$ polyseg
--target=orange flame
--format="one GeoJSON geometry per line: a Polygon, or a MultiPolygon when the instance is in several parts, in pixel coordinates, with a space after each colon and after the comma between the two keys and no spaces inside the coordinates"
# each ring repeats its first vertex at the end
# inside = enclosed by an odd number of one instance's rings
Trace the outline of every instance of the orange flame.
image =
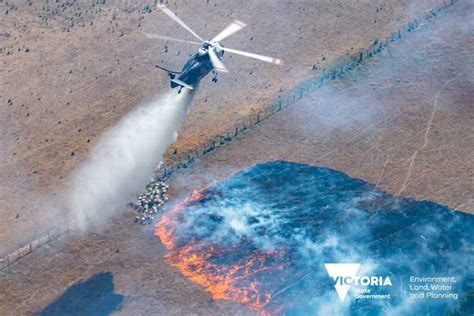
{"type": "Polygon", "coordinates": [[[192,201],[196,201],[202,199],[203,197],[202,193],[204,189],[193,191],[192,195],[177,205],[171,210],[165,214],[157,225],[156,224],[155,236],[159,237],[160,240],[164,246],[168,249],[174,248],[174,241],[173,234],[175,230],[174,228],[178,223],[178,219],[180,212],[184,205],[185,205],[192,201]]]}
{"type": "Polygon", "coordinates": [[[193,201],[201,200],[205,197],[202,190],[195,190],[193,194],[164,215],[156,227],[155,235],[159,237],[164,246],[171,251],[165,257],[168,263],[177,268],[183,276],[200,285],[216,300],[231,300],[243,303],[263,315],[268,313],[262,309],[272,301],[272,289],[264,289],[258,280],[263,273],[283,269],[283,258],[285,254],[285,250],[245,250],[245,256],[240,256],[238,260],[229,264],[220,264],[215,262],[215,258],[221,256],[235,257],[236,250],[241,250],[242,244],[228,246],[210,245],[209,241],[192,240],[183,246],[177,246],[174,234],[180,222],[180,217],[185,205],[193,201]]]}
{"type": "Polygon", "coordinates": [[[225,249],[213,247],[203,252],[195,251],[200,246],[196,245],[189,245],[176,249],[172,252],[168,253],[165,257],[170,264],[177,268],[186,277],[192,281],[204,287],[206,291],[210,293],[212,298],[216,300],[235,300],[247,305],[257,310],[261,309],[271,301],[271,292],[260,293],[259,284],[253,276],[261,272],[275,268],[265,263],[268,257],[278,256],[278,253],[265,253],[253,252],[250,258],[242,259],[235,264],[228,266],[224,266],[212,263],[212,257],[217,253],[231,252],[233,249],[225,249]]]}

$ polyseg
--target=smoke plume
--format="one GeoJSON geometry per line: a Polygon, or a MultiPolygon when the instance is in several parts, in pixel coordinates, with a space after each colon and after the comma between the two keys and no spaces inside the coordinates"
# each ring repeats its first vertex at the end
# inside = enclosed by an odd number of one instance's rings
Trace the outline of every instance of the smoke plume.
{"type": "Polygon", "coordinates": [[[134,194],[142,190],[162,159],[162,155],[176,138],[179,129],[188,111],[194,95],[193,91],[184,90],[181,94],[172,91],[138,108],[126,116],[114,127],[104,134],[92,151],[89,158],[74,176],[69,195],[69,199],[71,211],[70,223],[82,230],[91,225],[97,225],[101,224],[114,213],[125,206],[134,194]]]}

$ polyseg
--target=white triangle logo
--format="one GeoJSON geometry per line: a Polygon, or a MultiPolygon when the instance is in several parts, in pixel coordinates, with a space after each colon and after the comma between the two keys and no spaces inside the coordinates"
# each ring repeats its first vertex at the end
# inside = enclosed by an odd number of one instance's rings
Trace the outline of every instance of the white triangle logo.
{"type": "Polygon", "coordinates": [[[333,278],[335,282],[334,286],[339,296],[341,302],[343,302],[351,286],[352,285],[347,285],[344,281],[345,278],[348,277],[354,278],[356,276],[361,264],[357,263],[329,263],[324,265],[329,275],[329,276],[333,278]]]}

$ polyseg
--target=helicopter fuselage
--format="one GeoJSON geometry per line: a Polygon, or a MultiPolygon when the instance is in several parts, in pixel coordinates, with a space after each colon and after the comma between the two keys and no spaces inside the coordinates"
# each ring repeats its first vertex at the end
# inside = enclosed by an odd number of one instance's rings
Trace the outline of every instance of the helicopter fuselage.
{"type": "MultiPolygon", "coordinates": [[[[177,79],[182,82],[194,88],[198,82],[206,76],[213,70],[213,67],[208,54],[201,55],[197,53],[190,58],[183,67],[183,68],[177,79]]],[[[171,88],[175,88],[181,85],[177,81],[173,81],[174,77],[171,79],[171,73],[169,73],[171,80],[171,88]]]]}
{"type": "MultiPolygon", "coordinates": [[[[170,84],[172,89],[179,87],[179,93],[183,87],[184,87],[192,90],[200,81],[202,79],[208,75],[214,68],[212,63],[208,51],[209,45],[206,41],[203,46],[200,48],[199,52],[195,54],[187,61],[183,67],[181,72],[171,71],[158,65],[155,65],[156,67],[161,69],[167,71],[170,78],[170,84]]],[[[223,56],[223,51],[219,49],[216,53],[219,59],[223,56]]],[[[217,73],[214,72],[215,75],[212,81],[217,82],[217,73]]]]}

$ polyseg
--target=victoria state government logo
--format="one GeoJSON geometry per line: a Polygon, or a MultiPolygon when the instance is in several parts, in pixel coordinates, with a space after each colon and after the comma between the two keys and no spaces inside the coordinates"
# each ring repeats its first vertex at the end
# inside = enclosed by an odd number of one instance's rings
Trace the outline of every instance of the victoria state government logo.
{"type": "Polygon", "coordinates": [[[392,286],[392,283],[389,277],[377,276],[356,276],[359,270],[361,265],[360,263],[325,263],[324,265],[328,274],[334,281],[334,287],[342,303],[346,297],[348,292],[352,286],[361,286],[365,289],[358,289],[354,298],[361,299],[390,299],[390,294],[372,294],[370,289],[366,287],[385,287],[392,286]]]}

